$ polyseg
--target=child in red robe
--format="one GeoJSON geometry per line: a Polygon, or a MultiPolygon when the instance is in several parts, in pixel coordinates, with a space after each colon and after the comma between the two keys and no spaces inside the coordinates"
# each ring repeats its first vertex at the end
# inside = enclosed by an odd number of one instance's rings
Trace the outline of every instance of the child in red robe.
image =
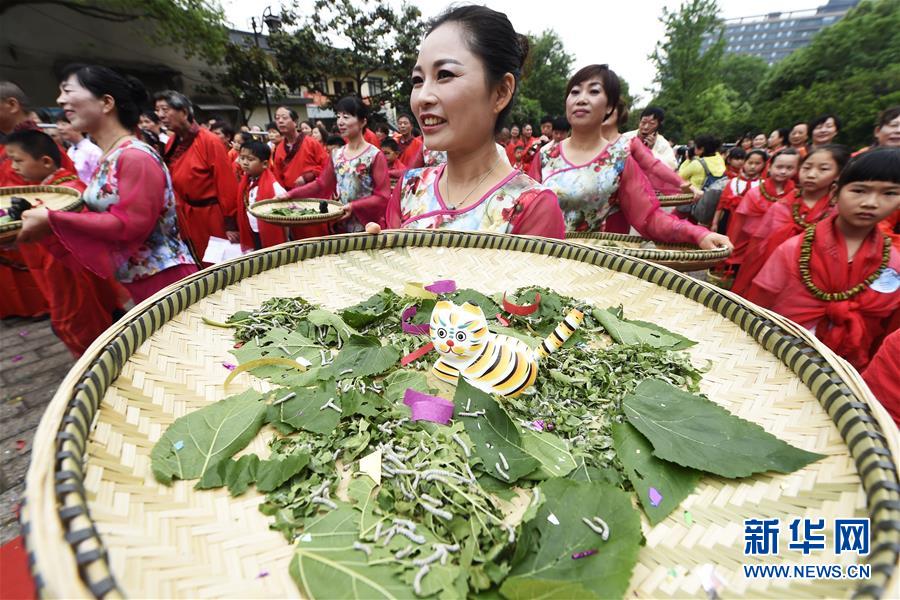
{"type": "Polygon", "coordinates": [[[898,375],[900,371],[900,330],[896,330],[885,338],[877,352],[862,375],[866,383],[874,395],[889,412],[896,424],[900,428],[900,379],[898,375]]]}
{"type": "Polygon", "coordinates": [[[399,159],[399,146],[393,138],[387,137],[382,142],[380,148],[387,162],[388,170],[392,186],[400,179],[409,167],[399,159]]]}
{"type": "MultiPolygon", "coordinates": [[[[121,309],[114,284],[82,268],[71,269],[39,244],[23,243],[18,246],[25,262],[48,303],[53,331],[76,357],[80,356],[99,335],[113,323],[113,312],[121,309]]],[[[39,131],[26,130],[8,135],[6,146],[13,170],[28,184],[70,187],[81,193],[86,187],[74,171],[60,167],[61,154],[57,145],[48,135],[39,131]]]]}
{"type": "Polygon", "coordinates": [[[730,159],[732,165],[740,161],[741,167],[738,173],[730,178],[720,197],[711,225],[711,230],[724,234],[727,230],[731,214],[736,210],[748,192],[759,185],[761,172],[766,163],[767,157],[764,150],[753,150],[747,154],[742,148],[738,147],[729,152],[730,157],[735,150],[740,151],[741,160],[730,159]]]}
{"type": "Polygon", "coordinates": [[[885,148],[868,152],[850,161],[840,177],[837,188],[837,212],[779,246],[753,281],[747,299],[769,308],[811,330],[825,344],[861,371],[866,367],[882,339],[897,327],[900,308],[900,254],[876,225],[900,206],[900,149],[885,148]]]}
{"type": "Polygon", "coordinates": [[[743,295],[748,291],[753,279],[771,255],[782,243],[829,216],[833,210],[833,194],[837,179],[850,157],[848,149],[839,145],[824,145],[816,148],[804,158],[799,171],[799,185],[793,194],[777,202],[767,211],[757,232],[750,240],[745,259],[732,288],[734,292],[743,295]]]}
{"type": "Polygon", "coordinates": [[[768,178],[755,188],[747,192],[730,218],[726,234],[735,246],[732,254],[725,262],[727,272],[737,273],[743,263],[750,239],[755,235],[764,215],[773,204],[791,194],[796,186],[793,180],[799,164],[799,156],[795,150],[785,150],[773,161],[768,178]]]}
{"type": "Polygon", "coordinates": [[[286,194],[286,190],[280,185],[270,167],[271,151],[266,143],[254,140],[244,143],[240,150],[239,161],[244,174],[239,187],[239,201],[238,222],[241,246],[244,251],[256,250],[286,242],[287,238],[284,227],[260,221],[248,212],[249,206],[255,202],[286,194]]]}

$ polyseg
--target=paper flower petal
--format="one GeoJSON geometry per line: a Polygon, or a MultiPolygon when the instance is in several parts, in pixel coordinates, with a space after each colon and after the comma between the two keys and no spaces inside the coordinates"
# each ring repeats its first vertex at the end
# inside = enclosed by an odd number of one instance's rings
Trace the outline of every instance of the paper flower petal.
{"type": "Polygon", "coordinates": [[[517,305],[507,301],[505,292],[501,303],[504,310],[509,313],[520,316],[527,316],[537,311],[540,305],[541,299],[540,294],[536,292],[534,301],[532,304],[524,305],[517,305]]]}
{"type": "Polygon", "coordinates": [[[455,280],[438,280],[429,285],[424,287],[424,289],[437,294],[447,294],[455,292],[457,288],[455,280]]]}
{"type": "Polygon", "coordinates": [[[450,420],[453,414],[454,406],[453,402],[437,396],[432,396],[409,388],[405,391],[404,398],[404,404],[410,407],[412,415],[411,416],[412,421],[423,420],[434,422],[446,425],[450,420]]]}
{"type": "Polygon", "coordinates": [[[413,305],[405,309],[401,314],[401,327],[404,333],[415,335],[429,335],[429,324],[412,324],[411,319],[416,315],[418,310],[416,306],[413,305]]]}

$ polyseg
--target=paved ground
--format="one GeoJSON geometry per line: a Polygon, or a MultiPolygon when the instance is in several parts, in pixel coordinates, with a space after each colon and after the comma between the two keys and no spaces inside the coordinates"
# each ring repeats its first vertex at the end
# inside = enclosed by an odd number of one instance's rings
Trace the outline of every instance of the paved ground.
{"type": "Polygon", "coordinates": [[[32,440],[43,412],[58,386],[75,361],[70,353],[51,331],[49,319],[24,319],[14,318],[0,321],[0,545],[20,534],[17,511],[24,489],[24,479],[31,457],[32,440]]]}

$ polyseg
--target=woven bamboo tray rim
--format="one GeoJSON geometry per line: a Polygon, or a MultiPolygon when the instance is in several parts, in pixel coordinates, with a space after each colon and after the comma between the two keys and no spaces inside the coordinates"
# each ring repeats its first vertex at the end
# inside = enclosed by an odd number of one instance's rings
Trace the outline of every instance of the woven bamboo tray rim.
{"type": "Polygon", "coordinates": [[[342,204],[333,200],[311,199],[282,199],[274,198],[256,202],[249,207],[249,211],[257,218],[269,223],[283,225],[312,224],[330,222],[339,220],[344,214],[346,210],[342,204]],[[287,216],[273,215],[265,209],[271,209],[272,207],[308,204],[310,208],[318,210],[322,201],[327,203],[328,213],[312,215],[306,215],[293,217],[287,216]]]}
{"type": "Polygon", "coordinates": [[[673,207],[686,205],[694,203],[694,196],[690,193],[685,193],[681,194],[667,195],[662,194],[656,195],[661,207],[673,207]]]}
{"type": "MultiPolygon", "coordinates": [[[[875,402],[856,373],[802,329],[717,288],[652,263],[599,248],[546,239],[491,234],[432,231],[390,231],[378,236],[358,234],[306,240],[247,255],[202,271],[158,293],[135,308],[93,344],[66,377],[44,415],[35,439],[22,518],[33,571],[45,597],[120,597],[123,593],[111,570],[104,544],[89,511],[85,488],[85,455],[103,395],[141,345],[176,315],[214,293],[251,276],[312,258],[337,256],[353,251],[372,250],[396,253],[407,248],[471,249],[533,253],[548,260],[565,259],[652,284],[704,306],[741,329],[794,373],[816,397],[839,432],[856,465],[866,497],[867,513],[872,519],[872,551],[866,561],[873,566],[873,578],[858,588],[858,593],[879,598],[884,592],[895,569],[900,538],[900,492],[896,472],[898,433],[886,412],[875,402]]],[[[640,563],[633,578],[648,575],[640,563]]],[[[663,582],[657,582],[660,595],[669,595],[663,582]]]]}
{"type": "MultiPolygon", "coordinates": [[[[10,201],[6,199],[13,196],[55,193],[70,197],[75,199],[64,200],[55,198],[44,201],[44,206],[52,210],[69,211],[75,210],[82,205],[81,194],[72,188],[61,186],[38,185],[36,186],[18,186],[0,187],[0,208],[7,209],[11,206],[10,201]]],[[[22,224],[21,219],[0,224],[0,242],[15,237],[22,224]]]]}
{"type": "Polygon", "coordinates": [[[571,232],[566,234],[567,241],[587,244],[595,247],[598,246],[625,255],[643,259],[666,266],[679,271],[694,271],[705,270],[722,262],[731,255],[732,249],[727,247],[706,250],[691,244],[678,244],[656,243],[640,236],[626,234],[603,232],[571,232]],[[639,247],[606,246],[604,242],[626,243],[637,244],[639,247]],[[640,247],[648,243],[654,243],[656,247],[650,248],[640,247]]]}

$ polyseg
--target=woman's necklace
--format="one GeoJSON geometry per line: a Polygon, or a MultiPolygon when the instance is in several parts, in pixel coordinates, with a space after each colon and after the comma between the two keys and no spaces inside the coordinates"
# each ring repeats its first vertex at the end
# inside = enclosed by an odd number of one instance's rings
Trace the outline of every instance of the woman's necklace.
{"type": "Polygon", "coordinates": [[[117,148],[120,142],[124,139],[132,136],[131,132],[126,134],[119,136],[103,153],[99,161],[102,162],[113,150],[117,148]]]}
{"type": "Polygon", "coordinates": [[[465,203],[469,197],[486,179],[494,170],[499,162],[501,157],[499,155],[497,159],[489,171],[488,171],[483,175],[472,189],[457,203],[449,204],[449,200],[451,197],[451,191],[449,173],[448,173],[446,178],[447,198],[448,202],[444,202],[453,210],[456,210],[465,203]]]}

